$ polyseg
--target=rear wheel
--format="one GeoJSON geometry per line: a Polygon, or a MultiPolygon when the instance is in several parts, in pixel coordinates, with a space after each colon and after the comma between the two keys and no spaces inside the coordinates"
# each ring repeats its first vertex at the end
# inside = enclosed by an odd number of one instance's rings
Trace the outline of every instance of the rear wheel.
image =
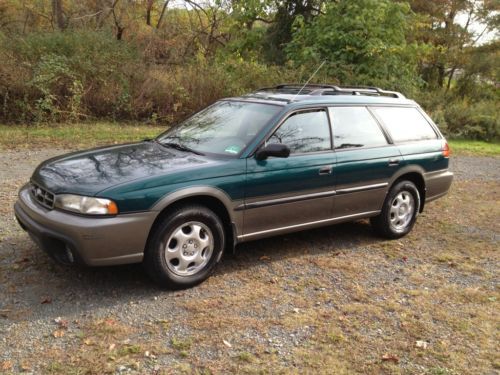
{"type": "Polygon", "coordinates": [[[204,206],[191,205],[179,207],[164,217],[155,230],[149,242],[144,261],[145,268],[150,276],[163,287],[171,289],[182,289],[196,285],[208,278],[221,258],[224,247],[225,239],[223,224],[216,214],[204,206]]]}
{"type": "Polygon", "coordinates": [[[420,193],[412,181],[400,181],[392,187],[384,203],[381,214],[371,219],[371,223],[376,233],[387,238],[394,239],[402,237],[409,233],[415,224],[420,207],[420,193]]]}

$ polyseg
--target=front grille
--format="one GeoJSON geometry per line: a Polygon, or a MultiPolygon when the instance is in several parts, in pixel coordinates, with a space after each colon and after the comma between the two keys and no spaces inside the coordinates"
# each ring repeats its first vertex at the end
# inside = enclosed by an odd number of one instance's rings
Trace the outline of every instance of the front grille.
{"type": "Polygon", "coordinates": [[[55,197],[54,194],[34,183],[31,183],[31,193],[34,199],[43,206],[50,209],[54,208],[55,197]]]}

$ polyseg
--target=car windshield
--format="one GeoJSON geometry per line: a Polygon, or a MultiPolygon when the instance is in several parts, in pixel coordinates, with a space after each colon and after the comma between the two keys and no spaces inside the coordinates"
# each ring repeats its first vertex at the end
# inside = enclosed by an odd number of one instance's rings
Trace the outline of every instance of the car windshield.
{"type": "Polygon", "coordinates": [[[196,114],[177,126],[159,136],[156,140],[163,145],[199,154],[209,153],[232,156],[239,155],[275,114],[281,110],[280,106],[237,101],[220,101],[196,114]]]}

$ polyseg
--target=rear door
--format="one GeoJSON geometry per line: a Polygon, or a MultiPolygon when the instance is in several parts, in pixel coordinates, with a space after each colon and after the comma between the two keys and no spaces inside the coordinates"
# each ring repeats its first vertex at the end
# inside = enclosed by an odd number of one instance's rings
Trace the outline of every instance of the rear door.
{"type": "Polygon", "coordinates": [[[443,155],[443,140],[441,135],[431,122],[418,107],[373,107],[371,110],[383,125],[394,143],[398,148],[403,156],[401,163],[402,166],[419,166],[424,172],[424,177],[426,181],[426,197],[431,198],[442,192],[443,187],[439,179],[443,171],[447,171],[448,167],[449,159],[443,155]]]}
{"type": "Polygon", "coordinates": [[[333,217],[342,217],[359,215],[376,214],[381,208],[387,192],[389,180],[400,167],[401,155],[397,147],[391,144],[377,121],[366,106],[337,106],[328,108],[333,129],[333,144],[337,161],[334,169],[336,188],[333,217]]]}
{"type": "Polygon", "coordinates": [[[288,158],[282,158],[270,157],[265,160],[258,160],[253,157],[247,158],[247,177],[245,193],[244,234],[250,236],[268,233],[277,233],[281,230],[290,229],[312,222],[331,218],[334,190],[334,180],[332,169],[335,163],[335,155],[332,150],[331,131],[326,108],[319,108],[296,111],[288,115],[272,135],[267,139],[267,143],[279,143],[286,144],[292,152],[288,158]]]}

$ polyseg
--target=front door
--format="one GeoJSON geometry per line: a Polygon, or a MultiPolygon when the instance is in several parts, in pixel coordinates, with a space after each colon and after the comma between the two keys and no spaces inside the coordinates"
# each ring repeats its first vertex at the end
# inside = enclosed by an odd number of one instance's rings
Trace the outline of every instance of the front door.
{"type": "Polygon", "coordinates": [[[267,140],[267,143],[279,143],[286,144],[292,152],[288,158],[279,158],[271,157],[265,160],[258,160],[253,157],[247,158],[247,176],[245,192],[244,235],[249,237],[270,234],[277,234],[281,231],[304,227],[309,223],[331,218],[333,205],[334,185],[333,167],[335,163],[335,154],[332,150],[330,126],[326,109],[313,109],[291,113],[267,140]]]}

